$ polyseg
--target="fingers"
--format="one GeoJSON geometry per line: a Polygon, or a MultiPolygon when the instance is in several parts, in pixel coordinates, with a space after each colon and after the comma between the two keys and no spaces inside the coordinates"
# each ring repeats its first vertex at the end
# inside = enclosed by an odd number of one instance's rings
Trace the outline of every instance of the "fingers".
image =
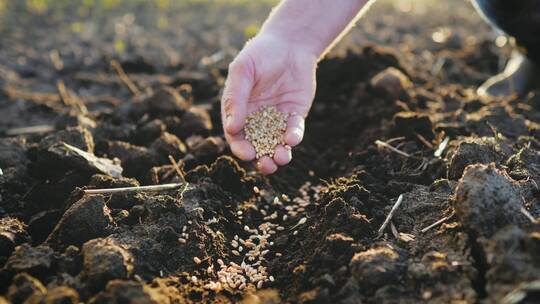
{"type": "Polygon", "coordinates": [[[231,142],[230,143],[230,147],[231,151],[235,156],[244,161],[250,161],[255,159],[256,153],[256,152],[253,146],[248,141],[244,140],[236,140],[231,142]]]}
{"type": "Polygon", "coordinates": [[[237,59],[229,66],[229,72],[222,98],[222,116],[224,131],[232,135],[239,133],[242,130],[247,113],[247,105],[253,86],[253,80],[254,74],[249,60],[237,59]]]}
{"type": "Polygon", "coordinates": [[[282,166],[288,164],[292,159],[292,152],[291,147],[287,145],[285,146],[280,145],[276,147],[273,159],[275,163],[279,166],[282,166]]]}
{"type": "Polygon", "coordinates": [[[256,166],[259,171],[264,174],[272,174],[276,172],[278,168],[278,167],[275,162],[271,158],[267,156],[263,156],[257,161],[256,166]]]}
{"type": "Polygon", "coordinates": [[[305,126],[305,122],[304,118],[300,115],[292,113],[289,117],[287,123],[287,127],[284,138],[285,143],[290,146],[293,147],[297,145],[302,141],[304,133],[305,126]]]}

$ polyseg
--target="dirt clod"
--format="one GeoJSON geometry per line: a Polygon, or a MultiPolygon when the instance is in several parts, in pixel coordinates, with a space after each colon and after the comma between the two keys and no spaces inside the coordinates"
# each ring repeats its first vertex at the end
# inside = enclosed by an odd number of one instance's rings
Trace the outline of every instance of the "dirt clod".
{"type": "Polygon", "coordinates": [[[40,296],[45,294],[46,290],[45,286],[37,279],[25,273],[22,273],[15,276],[11,285],[8,290],[8,299],[13,303],[22,303],[29,299],[32,296],[40,296]]]}
{"type": "Polygon", "coordinates": [[[360,286],[375,288],[381,287],[387,284],[390,284],[398,282],[403,270],[403,265],[401,265],[399,252],[389,246],[380,246],[364,251],[356,253],[352,258],[350,262],[350,268],[352,274],[358,282],[360,286]]]}
{"type": "Polygon", "coordinates": [[[506,151],[502,149],[493,137],[487,137],[483,138],[465,139],[460,141],[458,147],[451,157],[448,167],[448,178],[456,180],[462,176],[464,170],[468,165],[477,163],[484,164],[489,164],[493,162],[500,163],[506,154],[506,151]]]}
{"type": "Polygon", "coordinates": [[[520,210],[523,204],[519,189],[514,181],[503,171],[496,168],[494,164],[486,165],[479,164],[468,166],[465,171],[456,188],[456,195],[454,205],[456,213],[465,227],[472,230],[481,235],[490,236],[505,225],[512,224],[524,223],[525,219],[520,210]]]}
{"type": "Polygon", "coordinates": [[[63,247],[69,245],[75,245],[79,246],[90,239],[105,236],[113,224],[109,209],[105,204],[104,197],[99,195],[93,196],[85,196],[71,206],[64,214],[56,226],[47,239],[46,242],[56,247],[63,247]]]}
{"type": "Polygon", "coordinates": [[[399,112],[394,115],[393,120],[395,126],[396,134],[408,136],[411,138],[416,138],[417,134],[422,136],[429,140],[433,139],[434,135],[432,129],[432,123],[429,115],[416,112],[399,112]]]}
{"type": "Polygon", "coordinates": [[[413,85],[410,79],[401,71],[393,67],[389,67],[376,75],[371,79],[370,83],[373,88],[394,98],[399,98],[405,94],[407,89],[411,88],[413,85]]]}
{"type": "Polygon", "coordinates": [[[127,279],[131,274],[133,270],[133,258],[128,251],[124,249],[112,238],[105,238],[103,239],[94,239],[87,242],[82,246],[83,262],[83,269],[81,275],[92,290],[99,290],[106,285],[109,280],[118,279],[127,279]]]}
{"type": "Polygon", "coordinates": [[[0,257],[8,257],[14,249],[17,246],[30,240],[29,236],[26,230],[27,229],[26,225],[16,218],[5,217],[0,219],[0,257]]]}

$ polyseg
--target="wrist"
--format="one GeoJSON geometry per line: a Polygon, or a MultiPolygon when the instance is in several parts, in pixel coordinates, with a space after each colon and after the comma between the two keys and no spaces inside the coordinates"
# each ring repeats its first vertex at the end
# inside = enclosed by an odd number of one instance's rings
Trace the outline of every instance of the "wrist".
{"type": "Polygon", "coordinates": [[[271,41],[272,44],[281,46],[295,53],[312,58],[317,61],[326,48],[321,41],[313,37],[306,37],[308,34],[299,35],[293,31],[283,29],[282,27],[265,26],[254,39],[258,39],[271,41]]]}

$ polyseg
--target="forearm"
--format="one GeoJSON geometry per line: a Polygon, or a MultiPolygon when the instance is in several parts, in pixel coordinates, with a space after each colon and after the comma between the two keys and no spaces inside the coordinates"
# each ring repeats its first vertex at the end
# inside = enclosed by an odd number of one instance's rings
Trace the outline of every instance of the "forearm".
{"type": "Polygon", "coordinates": [[[366,3],[374,1],[364,0],[283,0],[274,10],[261,29],[261,34],[268,34],[282,37],[300,46],[305,47],[317,57],[322,57],[354,24],[356,20],[360,17],[367,7],[366,3]]]}

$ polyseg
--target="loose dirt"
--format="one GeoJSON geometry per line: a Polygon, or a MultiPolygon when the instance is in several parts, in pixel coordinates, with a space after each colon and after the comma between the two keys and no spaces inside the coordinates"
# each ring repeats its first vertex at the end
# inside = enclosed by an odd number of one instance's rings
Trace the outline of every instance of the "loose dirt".
{"type": "MultiPolygon", "coordinates": [[[[226,60],[205,65],[193,64],[194,46],[182,49],[193,57],[166,57],[152,53],[143,45],[133,43],[122,56],[114,55],[125,75],[109,65],[111,57],[101,56],[115,41],[85,42],[64,34],[73,47],[60,51],[61,67],[50,43],[23,48],[29,41],[14,43],[12,49],[0,51],[0,133],[0,301],[37,303],[114,302],[147,303],[235,302],[254,303],[415,303],[482,302],[531,303],[539,300],[540,260],[540,225],[532,221],[540,217],[540,99],[535,91],[524,97],[480,98],[473,89],[498,67],[498,56],[508,50],[496,48],[480,20],[458,16],[439,20],[456,21],[452,31],[436,28],[438,14],[422,17],[423,24],[413,23],[408,16],[381,5],[378,16],[364,20],[365,31],[349,38],[371,36],[373,41],[392,45],[394,50],[372,44],[333,55],[319,64],[318,78],[319,89],[309,117],[304,142],[293,150],[294,161],[269,178],[256,173],[250,164],[240,163],[231,156],[221,131],[219,93],[226,74],[226,60]],[[83,190],[185,182],[179,189],[160,192],[130,192],[108,195],[85,195],[83,190]],[[403,201],[381,236],[377,233],[400,194],[403,201]]],[[[163,34],[154,37],[154,46],[165,45],[168,38],[163,34]]],[[[2,38],[2,45],[15,40],[17,29],[2,38]]],[[[125,16],[117,22],[130,25],[131,19],[125,16]]],[[[5,23],[31,22],[12,18],[5,23]]],[[[200,33],[205,27],[191,20],[200,33]]]]}

